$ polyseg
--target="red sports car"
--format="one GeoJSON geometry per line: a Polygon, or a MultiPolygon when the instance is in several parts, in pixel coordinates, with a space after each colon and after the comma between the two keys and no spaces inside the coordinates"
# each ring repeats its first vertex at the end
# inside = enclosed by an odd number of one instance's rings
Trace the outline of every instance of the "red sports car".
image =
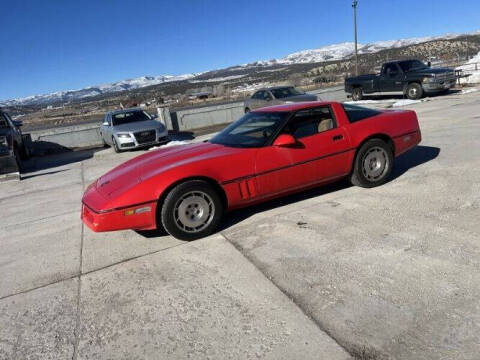
{"type": "Polygon", "coordinates": [[[353,184],[364,187],[373,187],[383,184],[391,173],[395,157],[417,145],[422,139],[415,111],[388,110],[380,111],[352,105],[333,102],[307,102],[263,108],[250,112],[226,128],[208,142],[170,147],[146,153],[126,162],[105,174],[88,187],[83,197],[82,220],[95,232],[127,229],[144,230],[162,228],[178,239],[193,240],[213,233],[225,212],[347,177],[353,184]]]}

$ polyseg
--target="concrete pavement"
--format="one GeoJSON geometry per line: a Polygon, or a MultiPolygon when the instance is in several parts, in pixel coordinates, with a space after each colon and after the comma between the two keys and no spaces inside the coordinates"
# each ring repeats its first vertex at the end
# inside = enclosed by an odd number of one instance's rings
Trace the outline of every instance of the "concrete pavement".
{"type": "Polygon", "coordinates": [[[366,190],[339,183],[229,214],[218,234],[198,241],[187,243],[156,233],[123,232],[96,234],[83,227],[79,219],[81,194],[88,184],[109,169],[141,152],[114,154],[111,149],[64,154],[36,160],[30,165],[38,170],[23,175],[25,180],[0,183],[0,274],[0,359],[247,359],[251,358],[288,359],[476,359],[480,350],[480,260],[480,190],[480,96],[479,92],[465,95],[456,94],[409,106],[418,113],[423,133],[422,145],[397,159],[392,180],[382,187],[366,190]]]}

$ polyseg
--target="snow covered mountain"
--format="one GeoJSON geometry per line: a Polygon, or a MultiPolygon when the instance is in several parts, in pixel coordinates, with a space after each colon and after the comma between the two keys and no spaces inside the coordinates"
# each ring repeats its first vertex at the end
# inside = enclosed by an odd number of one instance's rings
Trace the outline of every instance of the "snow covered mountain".
{"type": "MultiPolygon", "coordinates": [[[[37,105],[45,105],[57,102],[67,102],[73,100],[83,99],[94,96],[140,88],[148,86],[161,84],[167,82],[190,80],[194,83],[197,76],[209,73],[199,73],[195,74],[188,74],[176,76],[148,76],[95,86],[77,90],[62,91],[49,94],[32,96],[24,98],[9,100],[0,102],[0,106],[37,105]]],[[[244,64],[228,68],[229,71],[245,69],[262,66],[266,67],[274,65],[285,65],[305,63],[312,63],[347,59],[354,54],[354,42],[346,42],[313,49],[300,51],[290,54],[283,58],[244,64]]],[[[382,41],[366,44],[358,44],[359,54],[375,53],[382,50],[402,47],[440,39],[452,39],[462,36],[480,34],[480,31],[468,34],[447,34],[442,36],[430,37],[420,37],[396,40],[382,41]]],[[[198,81],[208,82],[209,80],[204,76],[198,81]]]]}
{"type": "Polygon", "coordinates": [[[162,83],[169,82],[187,80],[199,75],[199,73],[195,74],[187,74],[176,76],[164,75],[166,76],[147,76],[111,83],[88,87],[83,89],[62,91],[41,95],[36,95],[23,98],[4,101],[0,103],[1,106],[41,105],[54,103],[57,102],[69,102],[67,101],[82,99],[99,95],[135,89],[153,85],[157,85],[162,83]]]}

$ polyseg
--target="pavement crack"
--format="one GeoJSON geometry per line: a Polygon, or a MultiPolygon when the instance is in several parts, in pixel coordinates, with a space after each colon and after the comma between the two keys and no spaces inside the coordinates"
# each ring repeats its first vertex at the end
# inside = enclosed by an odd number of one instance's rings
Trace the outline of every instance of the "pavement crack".
{"type": "Polygon", "coordinates": [[[295,297],[277,283],[260,268],[256,264],[253,259],[248,256],[242,247],[238,246],[235,242],[231,241],[223,232],[218,233],[228,242],[249,262],[270,282],[282,293],[309,319],[316,325],[318,329],[329,337],[340,347],[348,354],[354,359],[359,358],[345,346],[313,316],[308,310],[303,307],[301,303],[296,300],[295,297]]]}

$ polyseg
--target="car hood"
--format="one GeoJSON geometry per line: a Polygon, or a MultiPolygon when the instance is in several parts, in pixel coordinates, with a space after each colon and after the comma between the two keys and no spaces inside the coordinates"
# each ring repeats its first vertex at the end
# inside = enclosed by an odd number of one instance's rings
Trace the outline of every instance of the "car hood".
{"type": "Polygon", "coordinates": [[[211,143],[200,143],[198,144],[190,144],[180,145],[163,148],[145,153],[120,165],[107,173],[98,179],[96,185],[97,189],[101,195],[107,198],[111,198],[120,191],[130,188],[143,181],[153,176],[155,176],[175,167],[185,166],[192,163],[223,156],[231,156],[241,151],[241,148],[233,148],[211,143]]]}
{"type": "Polygon", "coordinates": [[[133,132],[150,130],[155,129],[162,129],[164,128],[163,124],[155,120],[147,120],[145,121],[128,123],[120,125],[115,125],[113,128],[115,132],[133,132]]]}
{"type": "Polygon", "coordinates": [[[450,73],[455,71],[453,69],[445,68],[426,68],[424,69],[414,70],[407,72],[409,73],[413,73],[425,75],[433,74],[437,74],[450,73]]]}

